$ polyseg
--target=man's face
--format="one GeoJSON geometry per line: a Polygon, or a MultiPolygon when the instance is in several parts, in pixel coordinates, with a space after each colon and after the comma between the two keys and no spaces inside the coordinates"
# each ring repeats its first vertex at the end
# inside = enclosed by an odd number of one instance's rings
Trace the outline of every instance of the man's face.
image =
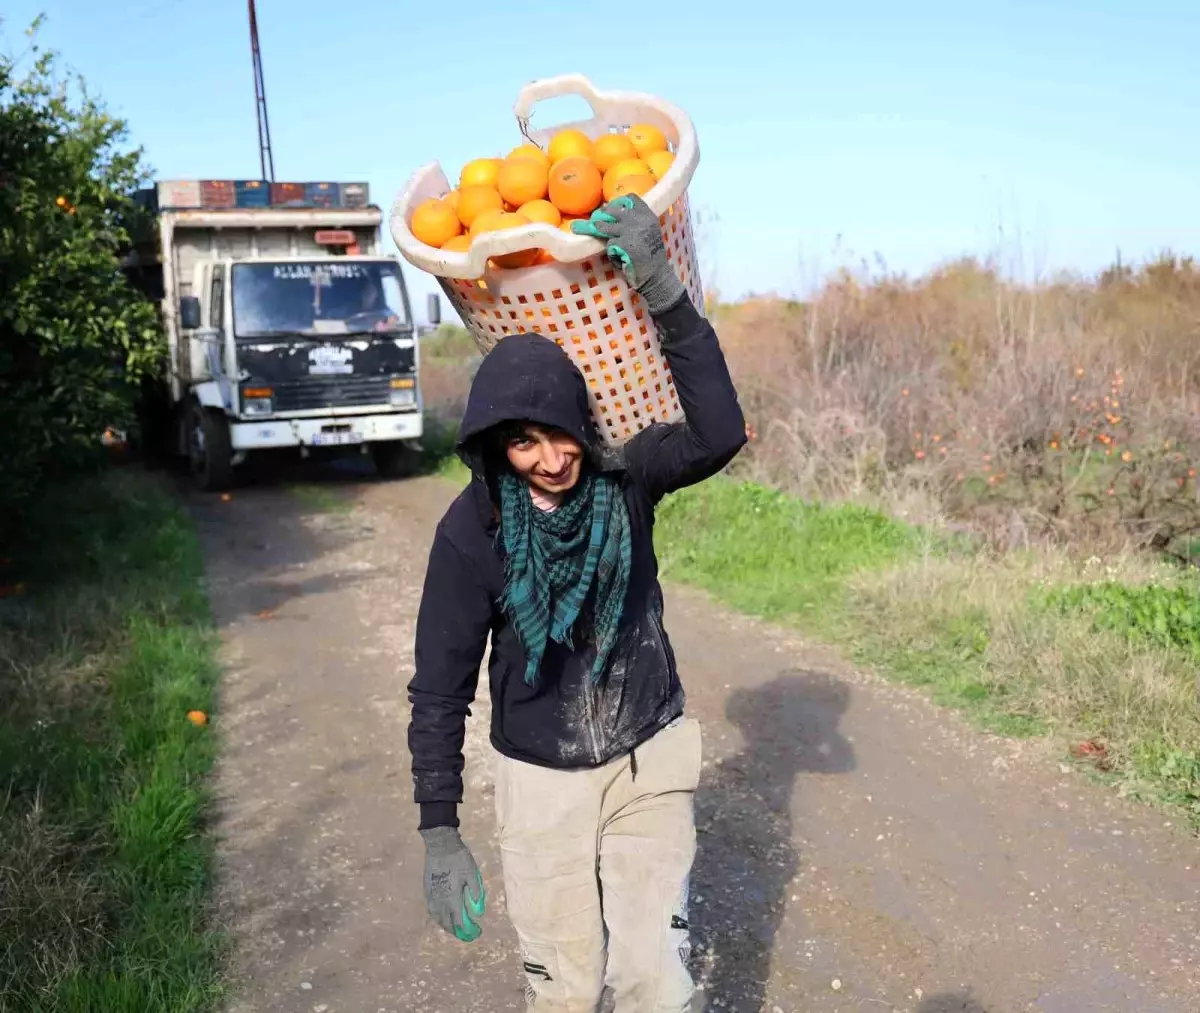
{"type": "Polygon", "coordinates": [[[563,432],[530,424],[526,426],[521,434],[511,439],[506,448],[508,460],[515,473],[536,489],[551,496],[561,496],[570,491],[578,482],[582,468],[584,449],[577,440],[563,432]]]}

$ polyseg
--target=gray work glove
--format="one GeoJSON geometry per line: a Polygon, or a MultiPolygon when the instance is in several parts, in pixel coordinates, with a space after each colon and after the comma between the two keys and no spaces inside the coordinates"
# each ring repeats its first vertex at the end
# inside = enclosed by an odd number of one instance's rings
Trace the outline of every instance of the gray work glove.
{"type": "Polygon", "coordinates": [[[462,840],[456,827],[443,826],[420,831],[426,847],[424,886],[427,908],[432,918],[446,931],[464,942],[475,941],[483,930],[476,920],[485,912],[486,896],[481,873],[471,853],[462,840]]]}
{"type": "Polygon", "coordinates": [[[638,291],[653,317],[674,307],[687,293],[668,260],[659,219],[644,201],[636,195],[623,195],[612,200],[593,213],[589,220],[572,221],[572,231],[576,234],[589,236],[606,242],[608,256],[621,267],[629,285],[638,291]]]}

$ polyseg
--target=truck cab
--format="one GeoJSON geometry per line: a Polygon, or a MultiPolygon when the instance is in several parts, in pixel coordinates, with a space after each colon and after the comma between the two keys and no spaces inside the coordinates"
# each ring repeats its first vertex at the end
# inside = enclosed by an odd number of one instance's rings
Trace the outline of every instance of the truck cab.
{"type": "MultiPolygon", "coordinates": [[[[218,490],[231,484],[235,467],[253,453],[296,447],[304,457],[315,452],[370,453],[379,471],[390,476],[409,471],[416,462],[423,429],[417,330],[398,258],[379,252],[381,211],[365,203],[365,184],[355,184],[355,207],[336,200],[317,206],[292,198],[278,207],[270,198],[252,206],[205,206],[204,187],[158,184],[156,250],[161,268],[161,313],[168,346],[168,382],[176,426],[176,449],[186,456],[199,487],[218,490]]],[[[440,322],[436,297],[429,306],[430,325],[440,322]]],[[[263,181],[266,192],[289,193],[263,181]]]]}

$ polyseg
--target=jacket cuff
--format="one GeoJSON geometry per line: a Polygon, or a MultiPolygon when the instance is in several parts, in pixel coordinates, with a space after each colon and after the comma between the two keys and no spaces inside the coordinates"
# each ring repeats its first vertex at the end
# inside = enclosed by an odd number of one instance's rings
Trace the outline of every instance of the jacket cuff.
{"type": "Polygon", "coordinates": [[[701,317],[685,289],[679,297],[670,307],[652,316],[662,338],[668,342],[675,334],[695,330],[701,317]]]}
{"type": "Polygon", "coordinates": [[[420,821],[419,830],[425,830],[443,826],[459,827],[459,821],[457,815],[457,803],[451,802],[428,802],[420,804],[420,821]]]}

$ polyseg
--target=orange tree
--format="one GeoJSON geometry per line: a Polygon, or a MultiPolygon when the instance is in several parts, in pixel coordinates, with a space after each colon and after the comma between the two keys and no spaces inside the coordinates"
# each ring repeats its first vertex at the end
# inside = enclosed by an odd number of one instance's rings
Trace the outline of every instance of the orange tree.
{"type": "Polygon", "coordinates": [[[78,78],[59,75],[55,55],[38,51],[35,25],[29,30],[29,51],[15,58],[0,54],[0,433],[0,541],[17,534],[22,516],[46,481],[72,473],[96,460],[102,432],[108,426],[132,426],[137,388],[161,365],[161,338],[154,307],[133,289],[123,276],[118,258],[137,210],[132,195],[146,176],[139,150],[129,150],[125,122],[111,117],[78,78]]]}

